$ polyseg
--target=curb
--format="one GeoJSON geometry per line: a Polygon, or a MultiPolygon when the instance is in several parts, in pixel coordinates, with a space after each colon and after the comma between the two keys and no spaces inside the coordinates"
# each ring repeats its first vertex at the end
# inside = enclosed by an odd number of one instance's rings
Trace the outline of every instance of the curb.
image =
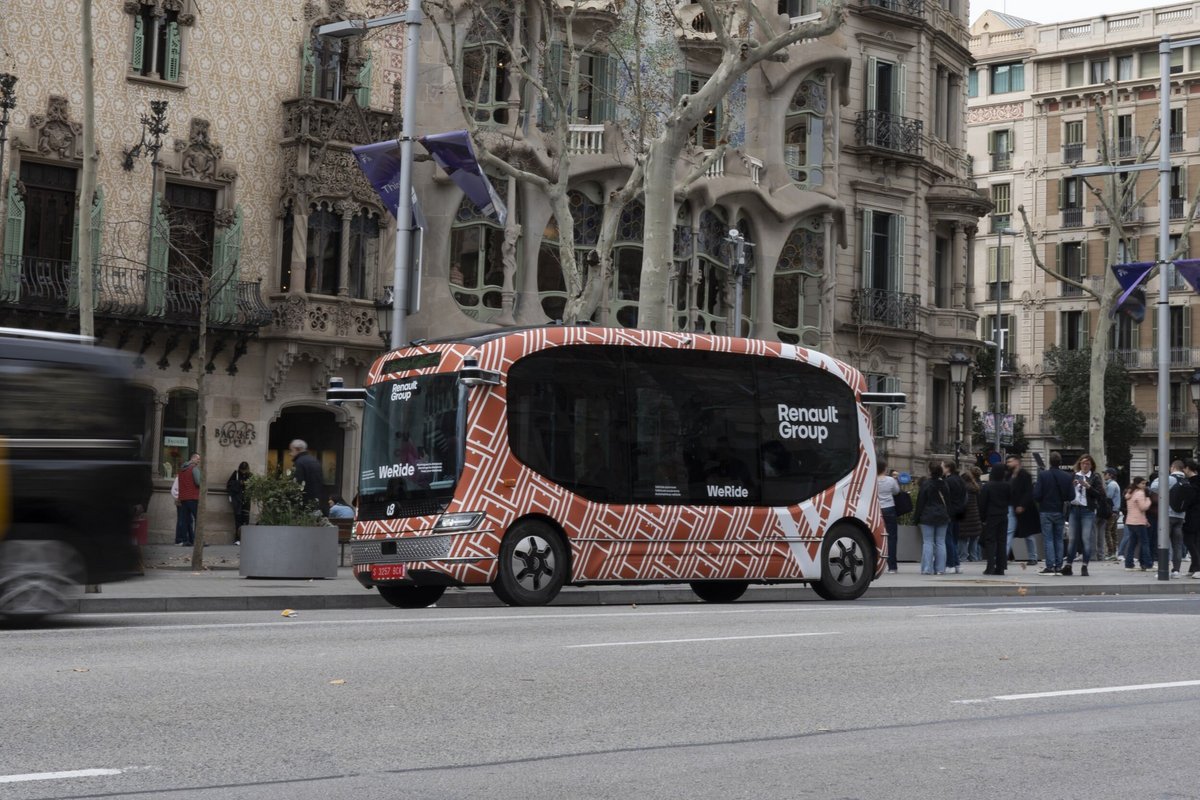
{"type": "MultiPolygon", "coordinates": [[[[85,596],[68,605],[67,613],[95,614],[242,611],[273,611],[288,608],[299,610],[337,610],[391,608],[376,592],[365,590],[355,594],[163,597],[117,598],[85,596]]],[[[904,599],[940,597],[987,598],[1147,595],[1186,595],[1200,592],[1199,585],[1161,582],[1152,584],[1115,585],[1111,584],[1071,585],[1004,584],[889,587],[874,585],[864,594],[864,599],[904,599]]],[[[559,607],[682,604],[702,604],[689,587],[675,587],[632,589],[595,588],[565,589],[550,605],[559,607]]],[[[789,587],[751,587],[738,603],[795,602],[822,602],[808,586],[798,585],[789,587]]],[[[448,591],[435,605],[439,608],[472,608],[505,607],[489,589],[448,591]]]]}

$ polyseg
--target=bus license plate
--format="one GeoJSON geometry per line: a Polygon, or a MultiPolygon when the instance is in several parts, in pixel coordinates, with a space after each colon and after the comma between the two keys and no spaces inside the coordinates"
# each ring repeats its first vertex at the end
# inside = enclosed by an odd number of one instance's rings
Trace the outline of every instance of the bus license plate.
{"type": "Polygon", "coordinates": [[[373,581],[402,580],[407,577],[405,564],[372,564],[370,567],[370,576],[373,581]]]}

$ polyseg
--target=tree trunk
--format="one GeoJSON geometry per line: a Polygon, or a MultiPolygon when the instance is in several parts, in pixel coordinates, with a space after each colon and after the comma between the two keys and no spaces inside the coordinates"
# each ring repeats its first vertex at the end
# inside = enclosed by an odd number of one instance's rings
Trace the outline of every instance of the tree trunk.
{"type": "Polygon", "coordinates": [[[675,194],[675,165],[684,148],[686,140],[675,120],[668,120],[665,132],[650,144],[644,179],[645,207],[642,260],[639,291],[638,328],[652,330],[670,330],[670,317],[667,312],[667,295],[673,261],[674,224],[676,211],[675,194]]]}
{"type": "Polygon", "coordinates": [[[209,276],[203,275],[199,279],[200,289],[200,311],[198,332],[197,397],[197,452],[200,456],[203,479],[199,488],[199,496],[191,565],[192,570],[198,571],[203,569],[204,527],[203,523],[207,502],[206,486],[211,481],[210,466],[207,459],[207,388],[206,384],[207,344],[207,318],[209,314],[211,286],[209,276]]]}
{"type": "Polygon", "coordinates": [[[94,293],[92,265],[94,260],[92,226],[93,222],[92,207],[96,184],[97,157],[95,143],[94,69],[92,25],[92,0],[82,0],[81,7],[83,89],[83,156],[79,202],[78,251],[77,273],[80,335],[94,336],[94,293]]]}

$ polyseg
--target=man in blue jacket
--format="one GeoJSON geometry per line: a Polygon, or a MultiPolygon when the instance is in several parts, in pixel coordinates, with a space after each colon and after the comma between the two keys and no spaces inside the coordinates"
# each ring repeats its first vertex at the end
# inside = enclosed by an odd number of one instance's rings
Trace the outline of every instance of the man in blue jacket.
{"type": "Polygon", "coordinates": [[[1061,454],[1053,450],[1049,455],[1050,468],[1042,471],[1038,477],[1032,494],[1038,505],[1042,533],[1045,551],[1045,566],[1038,574],[1060,574],[1064,556],[1064,506],[1074,495],[1071,476],[1061,469],[1061,454]]]}

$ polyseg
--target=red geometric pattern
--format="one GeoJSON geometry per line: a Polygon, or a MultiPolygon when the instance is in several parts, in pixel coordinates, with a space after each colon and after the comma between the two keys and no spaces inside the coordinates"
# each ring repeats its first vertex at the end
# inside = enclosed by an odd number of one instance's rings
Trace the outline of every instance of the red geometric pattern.
{"type": "MultiPolygon", "coordinates": [[[[884,526],[878,503],[871,414],[858,405],[859,447],[855,469],[830,488],[798,505],[783,507],[612,505],[590,502],[549,481],[516,461],[507,444],[506,385],[503,376],[500,385],[471,389],[465,461],[455,498],[446,511],[484,511],[489,530],[453,536],[447,559],[409,563],[409,569],[439,571],[464,584],[488,584],[496,579],[496,558],[503,535],[518,519],[532,515],[545,517],[564,531],[571,551],[571,582],[683,581],[708,578],[764,580],[808,580],[820,577],[821,536],[834,523],[845,518],[860,521],[872,535],[877,553],[876,575],[882,571],[885,555],[884,526]]],[[[436,367],[401,374],[381,375],[382,365],[399,352],[378,359],[368,374],[368,384],[417,375],[458,371],[467,357],[476,358],[480,368],[505,374],[520,357],[545,348],[576,344],[658,346],[781,357],[800,361],[836,374],[860,395],[867,387],[861,372],[821,353],[786,344],[738,338],[613,328],[548,326],[497,337],[476,348],[460,343],[415,346],[401,352],[406,356],[437,352],[444,354],[436,367]]],[[[431,535],[437,516],[357,522],[355,536],[364,539],[431,535]]],[[[367,572],[367,565],[355,565],[355,573],[367,572]]]]}

